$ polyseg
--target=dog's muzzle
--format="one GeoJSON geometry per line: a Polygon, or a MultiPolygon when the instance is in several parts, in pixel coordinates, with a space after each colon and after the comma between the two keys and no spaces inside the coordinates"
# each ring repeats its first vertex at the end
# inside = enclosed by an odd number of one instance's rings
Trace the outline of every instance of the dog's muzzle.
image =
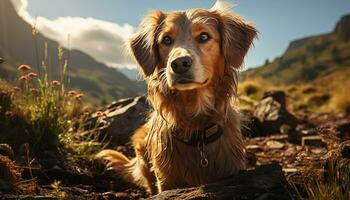
{"type": "Polygon", "coordinates": [[[181,57],[175,58],[171,63],[171,67],[174,73],[176,73],[178,75],[182,75],[187,72],[188,72],[192,65],[192,58],[189,56],[183,56],[181,57]]]}

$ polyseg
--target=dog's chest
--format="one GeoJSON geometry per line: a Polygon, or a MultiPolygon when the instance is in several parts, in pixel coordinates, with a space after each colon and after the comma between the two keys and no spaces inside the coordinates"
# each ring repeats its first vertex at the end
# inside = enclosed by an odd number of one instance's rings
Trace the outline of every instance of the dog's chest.
{"type": "Polygon", "coordinates": [[[155,172],[157,173],[157,177],[162,181],[171,182],[172,186],[181,188],[182,187],[196,186],[201,184],[213,182],[220,180],[238,171],[238,168],[235,164],[235,158],[231,148],[221,143],[225,140],[224,136],[217,141],[206,146],[205,147],[203,152],[208,161],[208,165],[204,166],[202,162],[203,156],[201,156],[201,152],[198,147],[185,144],[179,141],[173,141],[172,148],[163,149],[158,158],[153,161],[155,166],[155,172]]]}

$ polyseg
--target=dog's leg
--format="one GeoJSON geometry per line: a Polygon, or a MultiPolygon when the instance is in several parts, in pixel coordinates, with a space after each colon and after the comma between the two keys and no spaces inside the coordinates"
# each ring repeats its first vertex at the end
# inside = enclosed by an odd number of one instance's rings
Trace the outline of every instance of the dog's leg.
{"type": "Polygon", "coordinates": [[[130,160],[125,156],[117,151],[111,150],[104,150],[97,154],[96,157],[107,161],[107,169],[116,171],[117,174],[126,181],[134,183],[140,186],[145,187],[148,192],[152,194],[157,194],[157,189],[155,185],[156,181],[154,174],[150,169],[148,160],[146,156],[146,150],[144,140],[145,134],[147,133],[144,128],[140,128],[134,135],[132,139],[136,156],[136,157],[130,160]]]}

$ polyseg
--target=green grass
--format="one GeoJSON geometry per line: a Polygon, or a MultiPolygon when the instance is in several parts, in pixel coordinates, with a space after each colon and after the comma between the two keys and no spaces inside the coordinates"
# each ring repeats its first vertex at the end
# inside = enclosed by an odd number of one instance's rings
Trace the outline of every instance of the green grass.
{"type": "MultiPolygon", "coordinates": [[[[70,69],[69,60],[64,59],[62,47],[58,47],[58,54],[59,66],[49,66],[49,59],[46,53],[41,65],[35,68],[35,73],[29,65],[20,65],[17,70],[17,79],[14,86],[4,81],[0,81],[0,136],[0,143],[9,143],[16,151],[25,144],[29,144],[31,151],[37,152],[43,150],[55,150],[58,148],[62,148],[73,151],[79,155],[93,153],[103,147],[98,143],[99,135],[92,126],[93,131],[90,131],[88,135],[78,137],[78,133],[83,131],[82,128],[88,116],[83,114],[83,93],[71,90],[69,92],[69,82],[67,75],[70,69]],[[53,77],[48,71],[53,67],[60,70],[58,80],[53,80],[49,77],[53,77]]],[[[33,28],[33,34],[34,40],[36,39],[35,28],[33,28]]],[[[46,44],[44,52],[47,52],[47,46],[46,44]]]]}

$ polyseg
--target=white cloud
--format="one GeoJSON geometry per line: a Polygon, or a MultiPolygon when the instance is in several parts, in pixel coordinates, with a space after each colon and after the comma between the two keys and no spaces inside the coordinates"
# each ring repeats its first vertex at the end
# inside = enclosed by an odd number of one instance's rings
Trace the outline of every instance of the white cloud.
{"type": "Polygon", "coordinates": [[[131,36],[135,30],[135,28],[128,24],[121,25],[114,23],[92,18],[68,17],[62,17],[52,20],[39,16],[35,18],[30,15],[27,10],[28,4],[28,0],[12,0],[13,3],[18,13],[24,20],[33,25],[35,22],[37,28],[43,35],[60,43],[62,46],[67,47],[68,41],[68,34],[70,38],[70,48],[80,50],[88,54],[97,60],[106,64],[112,67],[121,68],[121,67],[134,68],[135,66],[132,60],[125,51],[125,41],[131,36]]]}

